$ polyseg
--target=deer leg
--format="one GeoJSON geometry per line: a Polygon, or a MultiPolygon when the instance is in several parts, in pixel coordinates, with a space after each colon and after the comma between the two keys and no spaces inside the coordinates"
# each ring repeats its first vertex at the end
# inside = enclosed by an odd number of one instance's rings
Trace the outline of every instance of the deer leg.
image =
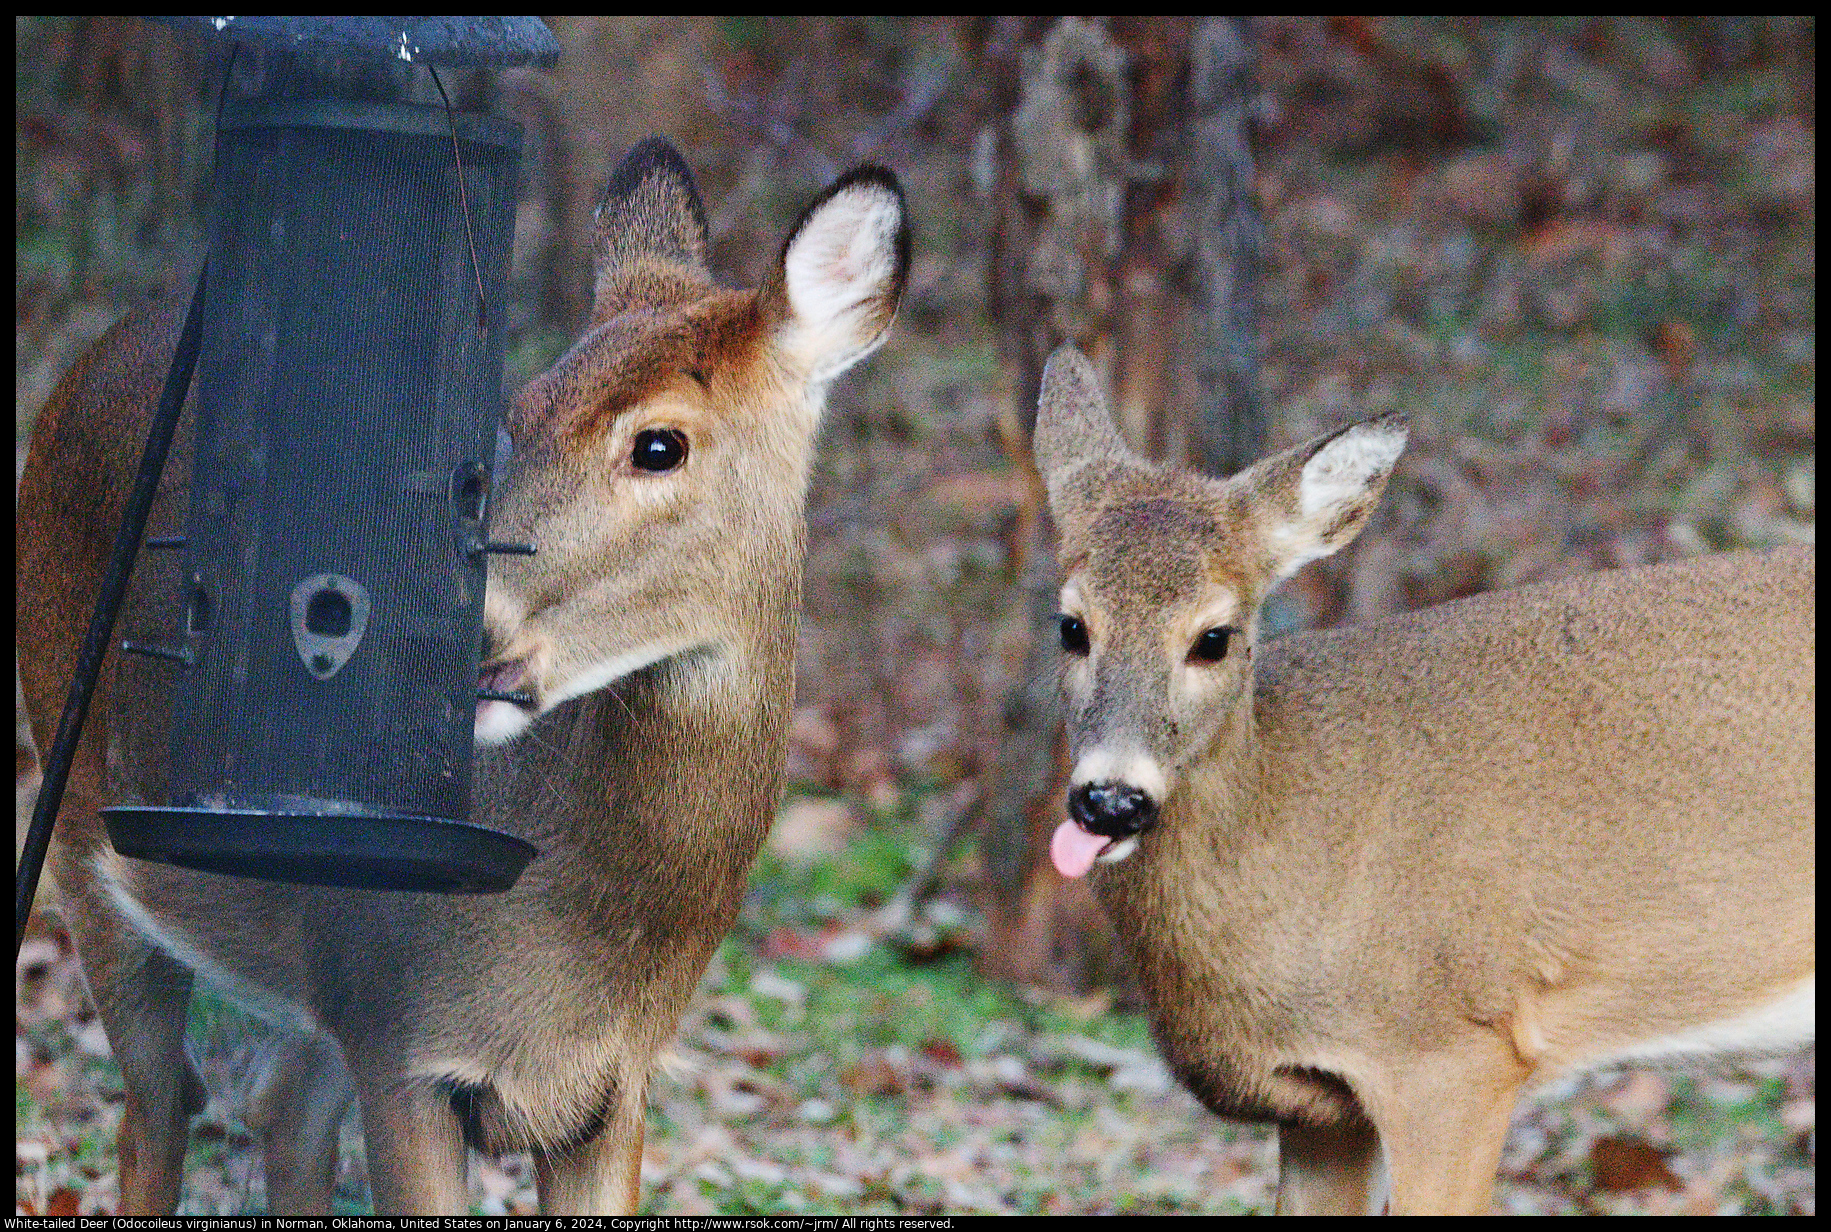
{"type": "Polygon", "coordinates": [[[252,1098],[245,1122],[263,1138],[268,1209],[276,1214],[331,1215],[338,1154],[339,1131],[353,1093],[339,1046],[329,1035],[300,1033],[284,1036],[252,1098]]]}
{"type": "Polygon", "coordinates": [[[599,1134],[562,1152],[534,1151],[541,1212],[547,1215],[593,1214],[630,1216],[636,1213],[640,1198],[640,1174],[644,1137],[643,1101],[635,1101],[633,1115],[615,1114],[599,1134]]]}
{"type": "Polygon", "coordinates": [[[1440,1054],[1423,1060],[1384,1089],[1362,1095],[1384,1146],[1391,1185],[1391,1215],[1489,1215],[1498,1166],[1509,1123],[1524,1076],[1511,1058],[1483,1057],[1477,1060],[1440,1054]]]}
{"type": "Polygon", "coordinates": [[[447,1095],[432,1083],[412,1080],[396,1074],[366,1073],[351,1059],[356,1091],[361,1105],[373,1206],[376,1214],[403,1215],[461,1215],[469,1213],[466,1148],[458,1118],[447,1095]]]}
{"type": "Polygon", "coordinates": [[[1370,1125],[1343,1124],[1320,1127],[1285,1122],[1278,1129],[1280,1164],[1276,1209],[1277,1215],[1376,1215],[1382,1213],[1387,1198],[1379,1137],[1370,1125]]]}
{"type": "Polygon", "coordinates": [[[190,1118],[202,1110],[208,1094],[185,1049],[184,1038],[193,978],[191,971],[146,943],[125,924],[114,920],[98,928],[92,913],[73,905],[70,920],[101,1019],[123,1079],[125,1108],[118,1134],[120,1189],[119,1215],[171,1215],[178,1208],[190,1118]]]}

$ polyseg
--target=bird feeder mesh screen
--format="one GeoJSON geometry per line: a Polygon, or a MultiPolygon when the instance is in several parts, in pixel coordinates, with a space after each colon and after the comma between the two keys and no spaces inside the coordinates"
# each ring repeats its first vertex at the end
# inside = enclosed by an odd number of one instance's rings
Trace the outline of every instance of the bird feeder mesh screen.
{"type": "Polygon", "coordinates": [[[173,804],[284,809],[305,800],[436,817],[466,817],[485,567],[471,548],[480,535],[500,407],[502,289],[513,231],[519,128],[498,119],[458,117],[463,194],[447,114],[442,109],[323,102],[232,107],[221,124],[204,342],[198,376],[199,420],[185,563],[186,640],[197,662],[180,674],[170,774],[173,804]]]}

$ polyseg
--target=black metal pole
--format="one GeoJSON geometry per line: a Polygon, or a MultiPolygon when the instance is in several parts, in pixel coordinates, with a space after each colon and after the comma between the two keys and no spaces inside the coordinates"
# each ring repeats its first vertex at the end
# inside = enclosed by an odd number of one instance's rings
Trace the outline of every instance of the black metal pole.
{"type": "Polygon", "coordinates": [[[180,413],[190,386],[200,345],[207,270],[200,272],[139,466],[76,667],[53,747],[45,764],[44,774],[16,876],[16,958],[18,953],[85,718],[115,626],[180,413]]]}

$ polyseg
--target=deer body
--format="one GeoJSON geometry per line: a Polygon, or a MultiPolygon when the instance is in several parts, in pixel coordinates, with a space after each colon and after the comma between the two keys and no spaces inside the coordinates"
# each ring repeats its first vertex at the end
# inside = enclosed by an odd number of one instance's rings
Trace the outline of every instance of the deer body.
{"type": "Polygon", "coordinates": [[[1087,873],[1133,957],[1170,1067],[1216,1113],[1281,1124],[1281,1212],[1378,1211],[1383,1158],[1395,1213],[1485,1212],[1511,1109],[1524,1085],[1605,1060],[1796,1046],[1814,1032],[1813,552],[1745,553],[1591,576],[1477,597],[1382,622],[1256,643],[1258,601],[1297,565],[1345,544],[1365,521],[1404,442],[1403,424],[1380,419],[1278,455],[1223,483],[1157,468],[1130,456],[1113,432],[1084,359],[1059,352],[1046,378],[1036,449],[1063,535],[1064,680],[1074,758],[1069,814],[1052,848],[1064,874],[1087,873]]]}
{"type": "MultiPolygon", "coordinates": [[[[329,1213],[338,1123],[352,1091],[360,1097],[378,1212],[465,1213],[464,1149],[533,1151],[544,1210],[630,1213],[636,1204],[647,1075],[737,909],[780,791],[804,546],[803,495],[826,383],[881,344],[896,310],[907,262],[907,224],[894,178],[869,167],[840,180],[796,224],[773,277],[758,291],[723,290],[705,272],[705,222],[689,172],[666,142],[648,141],[617,169],[598,217],[596,307],[581,342],[518,395],[509,419],[514,450],[497,482],[492,533],[538,543],[539,556],[492,563],[483,682],[536,700],[479,704],[474,819],[528,839],[542,852],[510,892],[485,898],[352,891],[224,878],[121,858],[110,847],[94,809],[132,795],[161,800],[166,681],[142,663],[123,664],[93,709],[52,856],[68,920],[128,1088],[121,1140],[123,1213],[173,1210],[189,1120],[203,1092],[181,1046],[193,973],[289,1030],[247,1120],[266,1135],[269,1197],[274,1210],[329,1213]]],[[[125,322],[60,387],[36,434],[20,503],[22,674],[35,722],[55,715],[125,485],[176,332],[173,312],[125,322]]],[[[134,626],[158,628],[168,579],[136,580],[134,626]]],[[[169,478],[166,506],[183,506],[183,481],[169,478]]]]}

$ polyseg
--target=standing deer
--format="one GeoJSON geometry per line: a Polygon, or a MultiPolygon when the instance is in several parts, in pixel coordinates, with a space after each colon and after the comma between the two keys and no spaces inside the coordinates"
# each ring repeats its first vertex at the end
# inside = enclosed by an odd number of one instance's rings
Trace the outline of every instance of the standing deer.
{"type": "MultiPolygon", "coordinates": [[[[52,861],[67,919],[127,1088],[120,1137],[122,1212],[173,1212],[189,1125],[205,1094],[181,1041],[194,974],[288,1030],[248,1121],[264,1135],[269,1196],[274,1210],[329,1213],[340,1123],[352,1090],[360,1099],[376,1210],[397,1213],[466,1213],[465,1151],[532,1151],[545,1212],[631,1212],[636,1208],[648,1075],[737,908],[781,789],[804,547],[805,488],[826,386],[884,342],[905,285],[909,238],[901,191],[890,172],[863,166],[839,180],[802,214],[760,290],[724,290],[708,275],[705,216],[688,168],[667,142],[651,138],[617,168],[596,218],[594,311],[579,343],[515,398],[509,424],[514,447],[495,494],[494,532],[540,545],[537,557],[494,561],[487,595],[484,685],[533,695],[532,705],[488,701],[477,708],[476,820],[531,840],[542,852],[509,893],[481,898],[327,889],[233,879],[125,859],[112,850],[95,810],[132,792],[156,799],[169,711],[161,668],[121,662],[98,696],[71,781],[52,861]]],[[[18,499],[19,621],[24,689],[44,747],[92,600],[148,417],[176,341],[177,309],[128,319],[67,376],[39,421],[18,499]]],[[[172,479],[153,523],[175,524],[187,487],[172,479]]],[[[166,578],[136,580],[142,606],[177,588],[166,578]]]]}
{"type": "Polygon", "coordinates": [[[1063,682],[1072,754],[1068,814],[1051,841],[1053,864],[1067,877],[1087,875],[1134,959],[1161,1050],[1178,1078],[1216,1114],[1279,1124],[1279,1213],[1377,1213],[1388,1198],[1393,1214],[1486,1213],[1511,1111],[1526,1084],[1605,1061],[1792,1046],[1813,1038],[1814,1019],[1813,552],[1793,549],[1606,573],[1469,599],[1370,624],[1259,642],[1258,607],[1281,578],[1352,541],[1373,510],[1407,438],[1404,420],[1388,415],[1309,441],[1222,482],[1145,463],[1121,444],[1086,359],[1064,347],[1045,369],[1034,450],[1061,533],[1063,682]]]}

